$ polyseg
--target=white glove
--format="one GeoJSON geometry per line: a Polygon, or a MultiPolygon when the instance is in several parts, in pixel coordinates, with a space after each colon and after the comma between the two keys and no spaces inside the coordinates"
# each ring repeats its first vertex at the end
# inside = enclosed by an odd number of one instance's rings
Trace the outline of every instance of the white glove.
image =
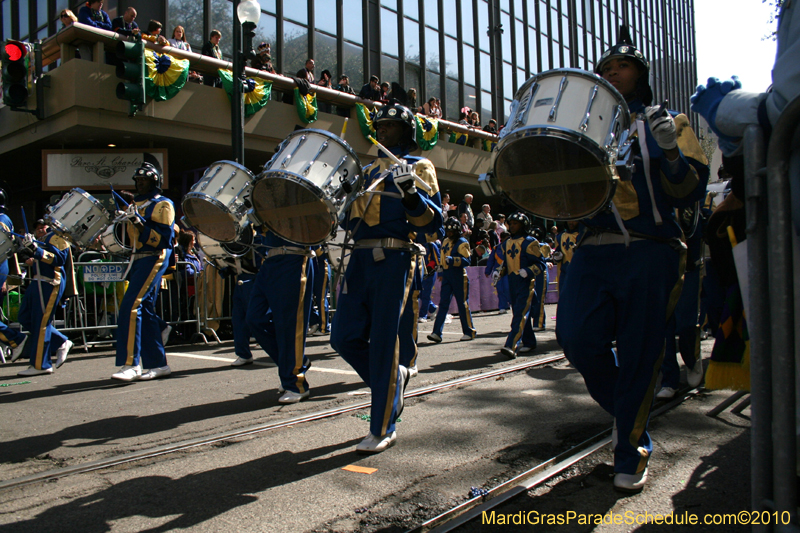
{"type": "Polygon", "coordinates": [[[134,203],[129,204],[124,213],[127,218],[132,222],[136,224],[141,224],[141,218],[138,212],[137,207],[134,203]]]}
{"type": "Polygon", "coordinates": [[[38,248],[33,235],[27,232],[23,238],[22,245],[26,248],[31,252],[35,252],[38,248]]]}
{"type": "Polygon", "coordinates": [[[524,269],[520,269],[519,271],[519,275],[522,279],[526,279],[528,276],[528,271],[524,269]]]}
{"type": "Polygon", "coordinates": [[[552,258],[554,263],[555,262],[561,262],[563,259],[563,252],[557,251],[555,253],[554,251],[552,258]]]}
{"type": "Polygon", "coordinates": [[[408,194],[416,194],[417,190],[415,185],[414,166],[406,163],[397,165],[392,168],[392,178],[397,188],[408,194]]]}
{"type": "Polygon", "coordinates": [[[438,267],[437,265],[436,272],[439,273],[443,273],[444,271],[444,270],[443,266],[439,265],[438,267]]]}
{"type": "Polygon", "coordinates": [[[659,108],[659,106],[653,106],[645,108],[645,114],[650,127],[651,132],[659,147],[665,150],[670,150],[677,147],[677,133],[675,124],[671,115],[667,111],[665,116],[657,116],[659,108]]]}

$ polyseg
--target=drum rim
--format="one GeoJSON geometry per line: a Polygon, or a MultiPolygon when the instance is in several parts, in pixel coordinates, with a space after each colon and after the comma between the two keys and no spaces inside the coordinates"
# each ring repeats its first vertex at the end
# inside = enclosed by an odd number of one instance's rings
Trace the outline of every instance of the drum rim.
{"type": "Polygon", "coordinates": [[[551,126],[531,125],[515,130],[499,141],[493,155],[491,163],[491,169],[494,176],[497,177],[496,166],[497,160],[503,151],[515,141],[521,138],[536,136],[556,138],[573,142],[584,148],[587,148],[593,155],[598,156],[598,161],[605,161],[601,166],[612,166],[613,162],[605,162],[608,158],[609,154],[597,143],[592,138],[565,127],[555,126],[551,126]],[[531,134],[531,130],[541,131],[548,134],[546,135],[531,134]]]}
{"type": "Polygon", "coordinates": [[[103,206],[101,202],[79,187],[76,187],[72,189],[42,217],[53,229],[56,233],[73,243],[88,247],[92,241],[102,234],[105,230],[113,221],[107,209],[103,206]],[[90,227],[77,237],[72,234],[60,220],[54,218],[54,208],[58,206],[61,202],[70,197],[73,192],[87,199],[91,204],[99,209],[101,217],[98,221],[100,224],[100,229],[93,234],[88,240],[88,242],[84,242],[84,238],[89,234],[90,227]]]}
{"type": "Polygon", "coordinates": [[[252,177],[254,177],[253,172],[243,165],[235,161],[227,160],[219,160],[209,165],[200,180],[198,180],[195,184],[200,182],[213,167],[219,164],[226,164],[237,168],[244,171],[252,177]]]}
{"type": "Polygon", "coordinates": [[[203,231],[194,223],[190,220],[186,212],[185,203],[188,199],[193,198],[201,199],[213,205],[225,213],[235,225],[237,239],[247,224],[241,224],[242,220],[247,218],[246,213],[242,215],[237,219],[227,206],[215,198],[205,193],[191,191],[182,197],[181,206],[185,217],[192,225],[192,227],[209,237],[219,242],[235,242],[233,241],[224,241],[214,238],[203,231]]]}
{"type": "Polygon", "coordinates": [[[519,101],[518,96],[528,89],[530,85],[538,80],[567,73],[576,75],[603,86],[608,89],[616,96],[619,103],[624,105],[625,111],[630,115],[626,100],[612,84],[603,78],[591,72],[575,68],[562,67],[564,68],[553,69],[536,74],[532,76],[522,84],[514,95],[513,101],[519,101]]]}
{"type": "MultiPolygon", "coordinates": [[[[311,128],[304,128],[306,129],[296,130],[290,133],[280,144],[284,143],[290,139],[308,132],[318,133],[345,146],[343,146],[352,156],[356,163],[356,166],[359,171],[359,176],[363,176],[363,170],[359,159],[356,153],[346,140],[326,130],[311,128]]],[[[262,173],[267,172],[266,168],[262,173]]],[[[276,155],[280,152],[276,152],[276,155]]]]}
{"type": "MultiPolygon", "coordinates": [[[[121,243],[116,234],[116,230],[117,226],[125,223],[121,221],[114,221],[108,226],[104,229],[100,236],[102,241],[105,236],[109,234],[113,237],[113,241],[122,249],[122,254],[114,254],[117,255],[129,255],[132,251],[132,246],[121,243]]],[[[110,249],[109,252],[113,253],[110,249]]]]}

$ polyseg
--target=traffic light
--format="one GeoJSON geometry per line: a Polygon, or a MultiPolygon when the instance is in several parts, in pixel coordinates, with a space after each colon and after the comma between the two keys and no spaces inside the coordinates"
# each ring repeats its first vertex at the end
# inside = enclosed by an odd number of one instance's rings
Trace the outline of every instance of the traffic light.
{"type": "Polygon", "coordinates": [[[123,41],[117,42],[116,55],[121,61],[117,64],[116,71],[117,77],[127,80],[131,83],[121,82],[117,85],[116,94],[119,99],[130,100],[129,116],[134,116],[138,110],[142,109],[146,103],[145,82],[146,73],[145,48],[140,36],[138,34],[133,42],[123,41]]]}
{"type": "Polygon", "coordinates": [[[2,65],[3,102],[7,105],[13,108],[22,107],[26,104],[28,97],[28,75],[30,60],[27,43],[12,40],[8,40],[3,44],[2,65]]]}

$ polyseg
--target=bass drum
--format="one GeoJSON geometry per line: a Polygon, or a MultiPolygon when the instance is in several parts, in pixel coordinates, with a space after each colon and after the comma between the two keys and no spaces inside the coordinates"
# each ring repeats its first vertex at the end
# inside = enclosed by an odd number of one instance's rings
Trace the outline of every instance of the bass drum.
{"type": "Polygon", "coordinates": [[[251,196],[255,218],[279,236],[291,242],[306,246],[321,244],[333,233],[340,222],[344,220],[346,211],[363,186],[363,176],[359,160],[352,148],[343,140],[327,131],[311,129],[294,131],[279,146],[275,156],[265,165],[264,170],[256,179],[251,196]]]}
{"type": "Polygon", "coordinates": [[[619,177],[616,166],[618,149],[627,137],[630,124],[630,114],[625,100],[611,84],[592,73],[576,69],[555,69],[532,77],[517,92],[511,108],[510,118],[492,155],[489,173],[481,177],[481,184],[486,194],[499,194],[524,211],[546,219],[577,220],[590,217],[607,207],[613,197],[619,177]]]}
{"type": "Polygon", "coordinates": [[[127,256],[131,254],[132,250],[130,243],[130,239],[126,231],[126,222],[118,221],[110,225],[102,234],[100,238],[101,242],[107,251],[114,255],[121,256],[127,256]]]}
{"type": "Polygon", "coordinates": [[[246,199],[252,189],[253,175],[247,168],[233,161],[218,161],[210,166],[199,181],[193,185],[191,191],[185,195],[182,201],[182,208],[188,223],[200,232],[217,241],[226,242],[234,242],[241,236],[248,225],[246,199]]]}
{"type": "Polygon", "coordinates": [[[48,207],[48,211],[43,218],[56,233],[77,245],[87,249],[97,236],[101,234],[112,221],[111,216],[100,202],[80,188],[74,188],[63,196],[61,200],[54,206],[48,207]]]}

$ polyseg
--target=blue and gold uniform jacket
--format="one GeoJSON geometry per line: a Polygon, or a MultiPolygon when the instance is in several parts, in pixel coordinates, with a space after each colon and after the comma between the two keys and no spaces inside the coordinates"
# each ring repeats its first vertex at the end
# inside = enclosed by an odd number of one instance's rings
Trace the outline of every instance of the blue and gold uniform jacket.
{"type": "Polygon", "coordinates": [[[575,249],[580,238],[580,231],[570,232],[566,230],[557,235],[557,250],[563,254],[563,257],[559,263],[566,264],[571,262],[575,249]]]}
{"type": "Polygon", "coordinates": [[[440,264],[444,270],[444,274],[460,275],[465,272],[464,267],[470,266],[471,249],[467,240],[463,237],[459,237],[456,239],[446,238],[442,244],[440,259],[440,264]],[[452,257],[453,261],[452,265],[448,265],[446,257],[452,257]]]}
{"type": "Polygon", "coordinates": [[[174,227],[175,213],[173,202],[160,194],[159,190],[155,189],[148,194],[135,196],[134,201],[144,226],[142,229],[131,223],[127,224],[128,235],[135,247],[134,253],[157,252],[167,249],[170,253],[173,248],[174,227]]]}
{"type": "Polygon", "coordinates": [[[506,274],[511,275],[518,275],[521,270],[527,270],[528,274],[528,279],[532,280],[545,269],[545,262],[541,252],[541,248],[539,242],[533,237],[526,235],[519,235],[509,238],[496,248],[500,249],[497,255],[498,263],[505,265],[506,274]]]}
{"type": "MultiPolygon", "coordinates": [[[[641,234],[663,239],[680,237],[682,232],[673,212],[675,207],[687,207],[704,197],[709,175],[708,162],[686,116],[672,111],[678,135],[677,141],[680,155],[676,162],[670,163],[650,132],[648,122],[643,123],[646,133],[646,146],[649,153],[652,197],[655,201],[655,208],[663,221],[657,222],[644,168],[642,153],[637,139],[635,143],[635,167],[631,181],[618,181],[613,201],[627,229],[641,234]]],[[[606,228],[617,232],[619,227],[612,212],[606,210],[583,222],[590,228],[606,228]]],[[[628,103],[632,120],[638,117],[643,120],[645,107],[639,99],[628,103]]]]}
{"type": "MultiPolygon", "coordinates": [[[[407,155],[402,149],[396,148],[391,150],[396,155],[403,158],[410,164],[415,164],[416,174],[433,189],[430,196],[423,188],[417,187],[418,205],[413,209],[407,209],[401,199],[389,196],[365,194],[357,198],[351,205],[346,229],[353,230],[360,219],[364,221],[359,225],[353,238],[356,242],[362,239],[387,238],[397,238],[409,242],[416,241],[417,235],[434,234],[440,233],[443,223],[438,182],[433,164],[427,159],[407,155]]],[[[369,186],[390,168],[394,163],[382,153],[379,158],[364,168],[365,188],[369,186]]],[[[396,186],[389,174],[374,190],[402,193],[396,186]]]]}
{"type": "Polygon", "coordinates": [[[45,237],[43,241],[44,245],[39,245],[34,255],[35,263],[31,272],[35,275],[40,275],[60,283],[64,280],[64,271],[63,267],[68,263],[70,255],[70,247],[68,242],[60,236],[50,231],[45,237]]]}

